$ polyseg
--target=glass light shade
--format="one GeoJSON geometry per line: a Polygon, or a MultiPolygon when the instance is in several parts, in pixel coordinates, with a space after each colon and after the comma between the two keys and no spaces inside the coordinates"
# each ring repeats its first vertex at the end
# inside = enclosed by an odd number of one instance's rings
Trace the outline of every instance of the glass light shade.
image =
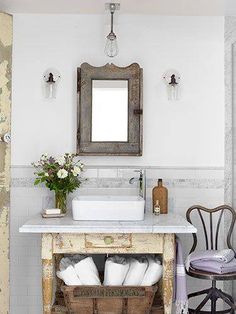
{"type": "Polygon", "coordinates": [[[167,88],[168,100],[178,100],[179,98],[179,85],[173,85],[169,84],[168,86],[167,84],[167,88]]]}
{"type": "Polygon", "coordinates": [[[118,55],[119,50],[118,47],[116,36],[114,33],[110,33],[107,37],[105,48],[105,50],[104,51],[107,56],[112,57],[116,57],[114,56],[118,55]]]}
{"type": "Polygon", "coordinates": [[[45,85],[45,97],[50,99],[52,98],[56,98],[57,83],[56,82],[52,83],[47,82],[45,85]]]}

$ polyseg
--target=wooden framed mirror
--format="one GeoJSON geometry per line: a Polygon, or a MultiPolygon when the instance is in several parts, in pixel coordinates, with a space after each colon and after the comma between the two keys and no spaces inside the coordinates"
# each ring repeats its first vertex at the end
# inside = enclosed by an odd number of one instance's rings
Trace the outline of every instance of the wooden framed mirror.
{"type": "Polygon", "coordinates": [[[142,116],[143,112],[142,105],[142,70],[138,64],[134,63],[126,67],[119,67],[113,64],[107,64],[101,67],[95,67],[84,62],[78,70],[78,110],[77,151],[78,155],[115,155],[138,156],[142,156],[142,116]]]}

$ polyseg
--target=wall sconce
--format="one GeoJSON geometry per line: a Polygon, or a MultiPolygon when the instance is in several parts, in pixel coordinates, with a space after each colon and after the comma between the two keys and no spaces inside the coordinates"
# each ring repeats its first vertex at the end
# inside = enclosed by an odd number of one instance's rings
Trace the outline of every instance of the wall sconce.
{"type": "Polygon", "coordinates": [[[106,5],[105,3],[105,8],[110,10],[111,18],[111,28],[110,32],[107,36],[106,39],[106,43],[104,51],[107,56],[110,57],[114,57],[119,54],[118,53],[119,51],[117,41],[117,37],[113,30],[113,19],[115,11],[120,9],[120,4],[118,3],[107,3],[106,5]]]}
{"type": "Polygon", "coordinates": [[[180,96],[180,76],[178,72],[174,70],[170,70],[166,72],[163,78],[165,82],[167,89],[168,100],[178,100],[180,96]]]}
{"type": "Polygon", "coordinates": [[[45,73],[43,77],[44,81],[44,86],[45,98],[50,98],[48,99],[56,98],[57,86],[61,76],[60,77],[60,73],[57,70],[53,69],[48,69],[45,73]]]}

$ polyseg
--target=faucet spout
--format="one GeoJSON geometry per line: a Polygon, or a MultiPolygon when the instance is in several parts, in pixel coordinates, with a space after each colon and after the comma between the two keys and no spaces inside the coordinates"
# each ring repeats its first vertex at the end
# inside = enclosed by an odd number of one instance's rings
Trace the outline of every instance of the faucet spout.
{"type": "Polygon", "coordinates": [[[136,170],[134,171],[139,173],[139,177],[133,177],[129,180],[129,184],[132,184],[136,182],[139,182],[139,196],[141,196],[145,201],[146,197],[146,174],[144,169],[139,169],[141,170],[136,170]]]}
{"type": "Polygon", "coordinates": [[[131,179],[130,177],[129,184],[132,184],[139,181],[139,178],[133,177],[131,179]]]}

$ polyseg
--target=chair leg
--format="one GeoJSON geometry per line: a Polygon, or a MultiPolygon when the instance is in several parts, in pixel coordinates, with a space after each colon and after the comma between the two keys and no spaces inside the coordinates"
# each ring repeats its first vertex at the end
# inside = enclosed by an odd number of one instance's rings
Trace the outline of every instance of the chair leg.
{"type": "Polygon", "coordinates": [[[216,313],[216,305],[217,297],[215,297],[214,292],[211,299],[211,313],[214,314],[216,313]]]}
{"type": "Polygon", "coordinates": [[[225,296],[233,303],[234,303],[233,297],[230,295],[226,293],[221,290],[219,290],[219,293],[224,295],[225,296]]]}
{"type": "MultiPolygon", "coordinates": [[[[234,305],[234,300],[232,296],[220,290],[221,293],[227,297],[228,297],[228,298],[234,305]]],[[[230,313],[231,314],[235,314],[235,312],[233,308],[230,313]]]]}
{"type": "Polygon", "coordinates": [[[210,300],[212,296],[212,292],[210,289],[210,292],[208,294],[199,305],[195,310],[195,313],[199,313],[199,312],[204,306],[208,301],[209,300],[210,300]]]}
{"type": "Polygon", "coordinates": [[[212,288],[208,289],[207,289],[200,291],[189,294],[188,293],[188,298],[190,298],[201,295],[206,294],[208,294],[211,289],[212,288]]]}
{"type": "Polygon", "coordinates": [[[233,310],[235,311],[236,309],[236,305],[231,302],[231,301],[226,298],[222,300],[226,301],[224,302],[227,303],[232,309],[233,310]]]}
{"type": "Polygon", "coordinates": [[[231,296],[229,296],[221,291],[219,290],[218,292],[220,297],[221,297],[224,302],[230,306],[232,310],[236,310],[236,306],[231,296]]]}
{"type": "MultiPolygon", "coordinates": [[[[235,314],[236,312],[236,304],[234,303],[234,299],[228,294],[219,289],[216,288],[216,283],[212,281],[212,288],[192,293],[188,295],[188,299],[192,297],[198,296],[200,295],[207,294],[207,295],[195,310],[191,309],[191,313],[198,314],[198,313],[202,313],[202,309],[209,300],[211,301],[211,314],[215,314],[217,313],[216,308],[217,299],[222,299],[230,308],[227,310],[221,311],[218,313],[226,313],[235,314]]],[[[208,312],[203,312],[206,313],[208,312]]]]}
{"type": "Polygon", "coordinates": [[[211,313],[214,314],[216,313],[216,303],[218,296],[216,290],[216,281],[213,280],[212,283],[212,289],[211,304],[211,313]]]}

